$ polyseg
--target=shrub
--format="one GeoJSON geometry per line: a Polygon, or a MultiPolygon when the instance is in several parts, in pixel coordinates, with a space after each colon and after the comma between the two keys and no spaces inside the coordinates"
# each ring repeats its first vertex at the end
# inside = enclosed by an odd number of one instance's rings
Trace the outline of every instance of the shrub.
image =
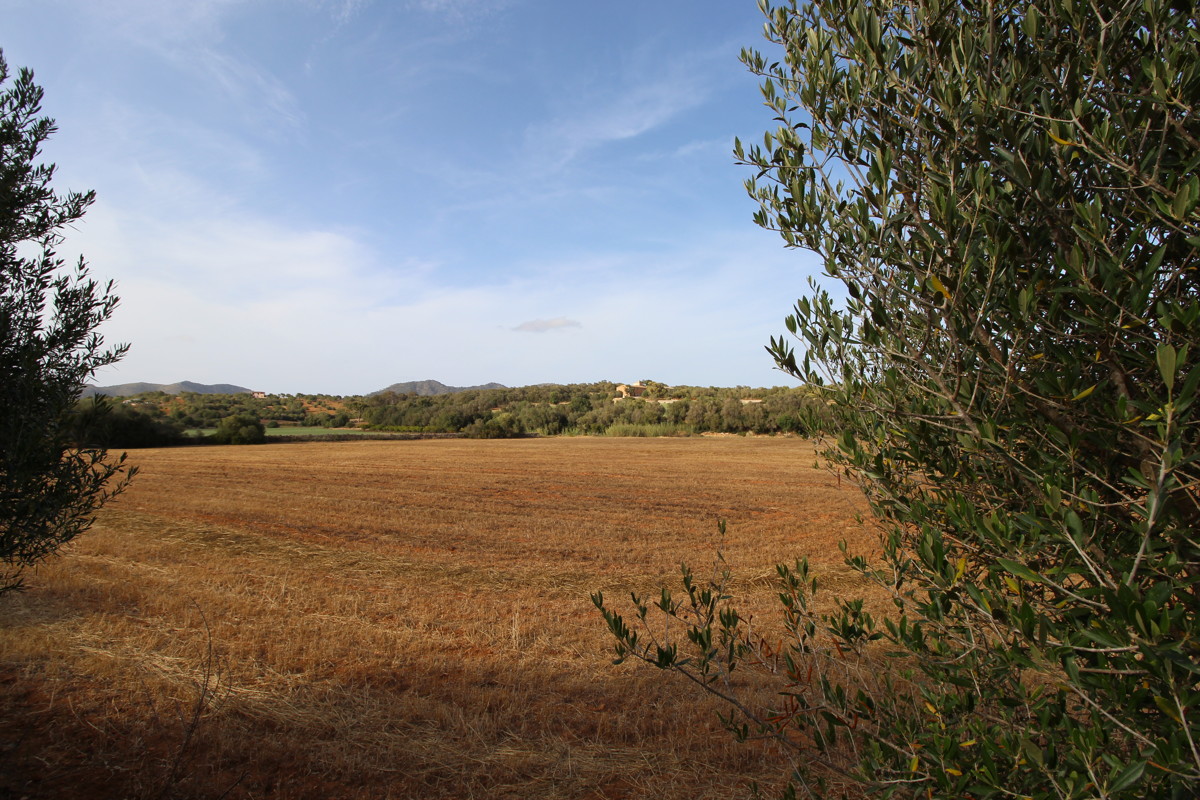
{"type": "Polygon", "coordinates": [[[647,438],[668,436],[687,436],[693,434],[690,426],[668,423],[641,424],[627,423],[616,423],[609,426],[604,432],[604,436],[615,437],[640,437],[647,438]]]}
{"type": "Polygon", "coordinates": [[[510,413],[498,413],[489,418],[479,418],[463,428],[462,432],[466,438],[485,439],[516,438],[524,435],[524,431],[510,413]]]}

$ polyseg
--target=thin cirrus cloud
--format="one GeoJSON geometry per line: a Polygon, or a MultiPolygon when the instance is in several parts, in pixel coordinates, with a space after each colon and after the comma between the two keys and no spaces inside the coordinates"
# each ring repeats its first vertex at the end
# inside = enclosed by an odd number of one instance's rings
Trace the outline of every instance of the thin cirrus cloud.
{"type": "Polygon", "coordinates": [[[184,43],[218,38],[222,18],[237,4],[231,0],[196,0],[186,3],[164,3],[159,0],[106,0],[92,3],[63,3],[71,7],[71,12],[89,17],[97,28],[116,32],[124,39],[146,47],[168,49],[184,43]]]}
{"type": "Polygon", "coordinates": [[[679,114],[702,103],[705,95],[686,78],[667,77],[661,80],[630,87],[606,99],[597,99],[588,111],[564,114],[552,120],[530,126],[526,134],[526,142],[537,143],[540,149],[550,143],[551,149],[549,160],[553,166],[561,167],[585,152],[609,143],[632,139],[666,123],[679,114]]]}
{"type": "Polygon", "coordinates": [[[224,94],[238,104],[251,118],[263,121],[274,119],[290,127],[299,127],[304,121],[304,115],[300,110],[294,97],[287,87],[269,72],[247,62],[209,48],[204,48],[192,54],[197,65],[203,69],[224,94]]]}
{"type": "MultiPolygon", "coordinates": [[[[98,42],[120,42],[120,56],[101,55],[97,57],[136,62],[138,53],[156,60],[157,69],[191,75],[238,110],[245,120],[259,127],[266,125],[272,130],[300,127],[305,121],[305,115],[289,88],[265,65],[233,54],[227,46],[227,25],[242,4],[237,0],[196,0],[186,3],[163,3],[158,0],[108,0],[94,3],[64,3],[93,29],[104,34],[95,36],[98,42]]],[[[317,4],[336,25],[353,17],[359,5],[355,0],[343,0],[339,3],[317,4]]]]}
{"type": "Polygon", "coordinates": [[[551,331],[560,331],[572,328],[582,328],[581,322],[564,317],[558,317],[551,319],[537,319],[526,321],[511,329],[518,332],[543,333],[551,331]]]}
{"type": "Polygon", "coordinates": [[[425,12],[440,15],[445,19],[451,22],[461,24],[468,24],[500,12],[513,4],[513,0],[416,0],[412,5],[425,12]]]}

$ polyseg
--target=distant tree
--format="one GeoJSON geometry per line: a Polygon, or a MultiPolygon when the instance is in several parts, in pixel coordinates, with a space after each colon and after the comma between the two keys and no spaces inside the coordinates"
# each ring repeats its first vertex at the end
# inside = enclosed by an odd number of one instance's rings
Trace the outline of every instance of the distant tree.
{"type": "Polygon", "coordinates": [[[28,69],[21,69],[11,84],[7,65],[0,52],[0,563],[0,593],[19,587],[23,570],[48,557],[91,525],[101,505],[124,487],[134,471],[123,466],[123,458],[110,459],[102,447],[77,447],[72,438],[71,413],[85,385],[99,367],[115,363],[126,351],[125,345],[106,350],[96,328],[111,316],[118,302],[110,284],[102,286],[92,279],[82,258],[70,272],[55,251],[63,239],[63,230],[81,219],[94,198],[93,192],[57,194],[51,187],[55,166],[35,164],[44,142],[57,130],[52,120],[39,116],[43,93],[28,69]]]}
{"type": "Polygon", "coordinates": [[[661,421],[663,414],[661,405],[656,402],[650,402],[640,399],[627,399],[616,405],[617,421],[624,422],[635,425],[655,424],[661,421]]]}
{"type": "Polygon", "coordinates": [[[520,427],[519,423],[511,414],[501,413],[486,419],[481,418],[476,420],[466,427],[462,432],[469,438],[488,439],[511,438],[519,436],[524,432],[520,427]]]}
{"type": "Polygon", "coordinates": [[[678,400],[664,407],[664,417],[667,422],[677,425],[683,424],[688,414],[689,404],[689,400],[678,400]]]}
{"type": "Polygon", "coordinates": [[[213,441],[223,444],[257,444],[265,441],[265,427],[258,418],[248,415],[235,415],[221,419],[212,437],[213,441]]]}
{"type": "Polygon", "coordinates": [[[720,404],[714,396],[708,395],[697,395],[689,404],[687,414],[684,421],[696,431],[719,431],[723,428],[720,404]]]}
{"type": "Polygon", "coordinates": [[[617,408],[619,404],[612,402],[611,399],[607,399],[596,405],[593,409],[577,418],[576,424],[582,432],[594,434],[602,433],[617,420],[618,414],[617,408]]]}
{"type": "Polygon", "coordinates": [[[668,396],[670,387],[663,383],[649,379],[641,380],[641,384],[646,387],[645,396],[654,399],[664,398],[668,396]]]}
{"type": "Polygon", "coordinates": [[[77,445],[88,447],[109,448],[129,448],[169,446],[182,443],[184,435],[183,424],[173,417],[164,416],[158,406],[139,407],[124,403],[114,403],[101,395],[79,401],[73,417],[73,438],[77,445]]]}
{"type": "Polygon", "coordinates": [[[522,401],[517,403],[511,408],[511,412],[521,430],[538,433],[544,435],[557,435],[566,427],[567,415],[559,406],[545,402],[533,403],[522,401]]]}
{"type": "Polygon", "coordinates": [[[764,407],[763,403],[754,402],[744,405],[741,410],[741,417],[744,431],[759,434],[772,433],[776,431],[776,426],[764,407]]]}
{"type": "Polygon", "coordinates": [[[745,423],[742,402],[734,397],[729,397],[722,403],[720,408],[721,430],[733,433],[745,431],[745,423]]]}
{"type": "Polygon", "coordinates": [[[802,433],[806,430],[801,418],[790,413],[782,413],[776,420],[776,426],[781,432],[788,433],[802,433]]]}

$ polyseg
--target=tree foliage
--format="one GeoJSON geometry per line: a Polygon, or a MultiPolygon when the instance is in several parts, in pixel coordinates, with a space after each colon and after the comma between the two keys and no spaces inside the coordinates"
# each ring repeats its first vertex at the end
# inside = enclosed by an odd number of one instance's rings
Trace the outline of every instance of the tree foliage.
{"type": "Polygon", "coordinates": [[[211,438],[215,442],[221,444],[259,444],[266,441],[265,426],[257,417],[246,414],[238,414],[221,419],[211,438]]]}
{"type": "Polygon", "coordinates": [[[804,563],[779,570],[789,646],[772,660],[750,639],[722,593],[723,581],[700,589],[690,575],[682,601],[665,592],[660,607],[689,626],[688,646],[642,640],[613,610],[604,612],[622,650],[712,685],[736,663],[774,664],[784,682],[780,707],[769,712],[742,706],[751,727],[801,748],[795,786],[817,798],[834,789],[820,784],[842,767],[880,797],[1187,798],[1200,794],[1200,475],[1197,461],[1200,310],[1200,34],[1191,2],[977,2],[950,0],[797,3],[762,5],[778,60],[744,51],[780,126],[736,155],[758,171],[747,187],[761,205],[755,221],[821,256],[836,295],[815,285],[786,321],[801,350],[781,336],[769,348],[783,370],[821,389],[836,413],[813,421],[825,433],[831,462],[860,483],[884,532],[881,561],[851,560],[895,599],[895,614],[877,620],[853,600],[839,599],[840,612],[822,618],[809,611],[817,584],[804,563]]]}
{"type": "Polygon", "coordinates": [[[727,388],[653,385],[654,398],[627,398],[614,402],[615,384],[598,384],[546,385],[504,389],[474,390],[436,396],[381,394],[351,401],[351,405],[369,426],[381,429],[421,430],[427,432],[465,432],[471,435],[500,435],[617,434],[638,429],[642,432],[672,430],[682,433],[722,432],[763,434],[799,431],[804,411],[814,412],[814,396],[802,389],[780,387],[751,389],[747,387],[727,388]]]}
{"type": "Polygon", "coordinates": [[[468,390],[432,396],[383,392],[365,396],[289,395],[214,394],[147,392],[123,399],[122,407],[154,416],[162,414],[189,428],[216,428],[225,416],[248,415],[281,428],[291,425],[342,427],[347,425],[384,432],[455,433],[483,438],[537,435],[679,435],[712,432],[769,434],[805,432],[808,417],[820,412],[823,405],[809,389],[790,387],[696,387],[659,385],[659,399],[630,398],[614,401],[615,383],[600,382],[589,384],[545,384],[523,387],[468,390]]]}
{"type": "Polygon", "coordinates": [[[177,421],[163,414],[159,407],[154,405],[136,406],[124,403],[113,403],[108,397],[94,396],[79,401],[71,417],[72,439],[77,445],[106,448],[136,448],[169,446],[185,442],[183,426],[177,421]]]}
{"type": "Polygon", "coordinates": [[[0,411],[0,592],[19,586],[21,573],[88,528],[101,504],[123,486],[121,459],[110,459],[102,448],[74,446],[69,414],[94,371],[119,359],[126,348],[105,349],[96,328],[112,314],[118,300],[110,288],[92,280],[82,259],[69,271],[56,252],[65,228],[81,219],[94,197],[93,192],[59,194],[51,187],[55,166],[36,163],[44,141],[56,131],[52,120],[39,116],[42,93],[28,70],[21,69],[13,81],[0,54],[0,411]]]}

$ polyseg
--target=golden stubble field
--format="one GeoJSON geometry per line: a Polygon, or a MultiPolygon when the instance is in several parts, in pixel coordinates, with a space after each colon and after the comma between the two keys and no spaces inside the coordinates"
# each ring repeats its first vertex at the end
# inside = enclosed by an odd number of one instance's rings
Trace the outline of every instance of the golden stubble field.
{"type": "Polygon", "coordinates": [[[644,666],[612,664],[610,639],[588,595],[598,588],[622,609],[630,591],[677,583],[681,560],[708,575],[718,543],[735,573],[738,601],[770,627],[773,564],[808,555],[827,586],[857,593],[862,584],[841,562],[839,539],[864,552],[872,542],[854,517],[865,510],[856,491],[815,466],[811,444],[792,438],[705,437],[677,439],[564,438],[496,441],[373,441],[131,451],[141,471],[135,482],[64,555],[29,575],[27,592],[0,599],[0,797],[543,798],[713,798],[745,795],[752,779],[768,790],[786,776],[787,763],[772,745],[735,743],[716,723],[718,704],[684,681],[644,666]],[[728,535],[717,543],[717,519],[728,520],[728,535]]]}

